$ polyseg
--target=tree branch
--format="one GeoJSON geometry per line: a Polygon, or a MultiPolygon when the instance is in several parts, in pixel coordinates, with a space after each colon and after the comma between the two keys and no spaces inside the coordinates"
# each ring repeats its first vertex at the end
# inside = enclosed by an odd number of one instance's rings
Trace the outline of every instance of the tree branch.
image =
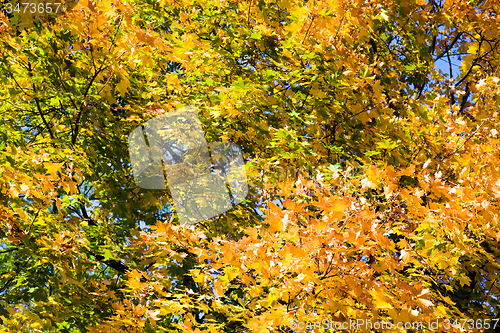
{"type": "MultiPolygon", "coordinates": [[[[95,72],[88,85],[83,96],[83,100],[80,104],[79,112],[78,112],[75,124],[75,128],[73,134],[71,142],[73,146],[76,142],[78,135],[80,125],[80,121],[84,111],[83,107],[87,105],[85,100],[87,96],[90,89],[98,75],[101,73],[104,68],[104,64],[101,64],[98,70],[95,72]]],[[[115,43],[116,38],[123,20],[124,18],[124,14],[122,14],[116,30],[111,43],[108,49],[108,54],[115,43]]]]}
{"type": "MultiPolygon", "coordinates": [[[[35,95],[34,98],[35,103],[39,114],[44,124],[44,125],[47,129],[52,140],[56,139],[43,113],[41,107],[40,102],[38,97],[36,97],[37,91],[34,82],[32,82],[32,88],[35,95]]],[[[30,78],[33,78],[32,70],[31,65],[32,64],[28,63],[28,70],[30,78]]]]}

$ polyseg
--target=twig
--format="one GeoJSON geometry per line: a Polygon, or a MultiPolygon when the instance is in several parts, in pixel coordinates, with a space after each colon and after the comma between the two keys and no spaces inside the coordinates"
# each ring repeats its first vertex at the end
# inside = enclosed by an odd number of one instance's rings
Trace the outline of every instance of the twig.
{"type": "Polygon", "coordinates": [[[301,43],[302,44],[303,44],[309,32],[310,28],[311,28],[314,21],[316,17],[315,14],[312,18],[309,26],[301,43]]]}
{"type": "MultiPolygon", "coordinates": [[[[104,67],[104,64],[101,64],[99,68],[94,74],[86,88],[85,93],[84,93],[82,102],[80,104],[80,110],[77,115],[77,120],[76,118],[75,126],[74,135],[71,142],[74,145],[76,142],[79,130],[80,122],[83,112],[83,106],[86,105],[85,100],[87,95],[90,90],[90,89],[98,75],[100,74],[104,67]]],[[[111,49],[115,43],[117,35],[124,18],[124,14],[122,14],[114,35],[111,43],[108,49],[108,54],[111,50],[111,49]]]]}
{"type": "Polygon", "coordinates": [[[251,0],[248,7],[247,20],[247,25],[250,25],[250,16],[251,8],[253,1],[254,0],[251,0]]]}
{"type": "Polygon", "coordinates": [[[458,151],[475,135],[483,125],[485,123],[486,119],[482,121],[482,122],[474,132],[457,148],[452,152],[443,157],[440,161],[437,168],[435,173],[434,174],[434,180],[436,176],[436,175],[440,168],[441,163],[446,159],[454,154],[458,151]]]}
{"type": "MultiPolygon", "coordinates": [[[[33,81],[32,83],[32,87],[34,94],[35,94],[34,99],[38,112],[41,117],[44,124],[48,131],[51,138],[51,140],[55,138],[53,133],[42,111],[39,99],[36,95],[37,93],[36,87],[33,81]]],[[[28,63],[28,69],[30,77],[31,78],[33,77],[31,65],[32,64],[28,63]]]]}

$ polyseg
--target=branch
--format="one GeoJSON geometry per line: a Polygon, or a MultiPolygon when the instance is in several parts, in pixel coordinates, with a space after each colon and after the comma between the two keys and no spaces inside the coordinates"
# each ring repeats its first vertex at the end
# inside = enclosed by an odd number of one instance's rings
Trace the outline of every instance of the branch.
{"type": "Polygon", "coordinates": [[[247,24],[249,27],[250,23],[250,18],[251,8],[253,1],[254,0],[250,0],[248,9],[247,18],[247,24]]]}
{"type": "Polygon", "coordinates": [[[306,32],[301,44],[303,44],[309,32],[310,28],[311,28],[314,21],[316,17],[315,15],[314,15],[311,20],[310,24],[306,32]]]}
{"type": "MultiPolygon", "coordinates": [[[[471,64],[471,65],[467,72],[459,81],[456,85],[457,87],[468,77],[471,72],[473,68],[482,57],[478,56],[471,64]]],[[[484,36],[481,36],[481,40],[479,41],[478,50],[481,50],[482,44],[484,40],[484,36]]]]}
{"type": "Polygon", "coordinates": [[[463,113],[465,106],[467,102],[468,98],[470,94],[469,83],[471,82],[466,82],[465,90],[465,94],[463,98],[462,99],[459,111],[459,113],[463,113]]]}
{"type": "Polygon", "coordinates": [[[441,163],[446,159],[453,155],[463,147],[479,130],[483,125],[485,123],[486,119],[482,121],[482,122],[474,132],[457,148],[452,152],[444,156],[440,161],[434,174],[434,179],[436,176],[436,175],[440,168],[441,163]]]}
{"type": "Polygon", "coordinates": [[[0,288],[0,293],[2,293],[6,290],[9,285],[15,278],[14,276],[10,278],[6,281],[6,282],[2,288],[0,288]]]}
{"type": "Polygon", "coordinates": [[[13,248],[8,249],[1,251],[0,250],[0,254],[5,253],[11,252],[19,249],[16,247],[13,248]]]}
{"type": "Polygon", "coordinates": [[[111,260],[104,260],[105,257],[101,255],[95,254],[91,252],[92,256],[93,254],[97,260],[114,269],[122,273],[126,273],[126,272],[130,271],[130,268],[121,262],[120,261],[109,259],[111,260]]]}
{"type": "Polygon", "coordinates": [[[446,46],[445,50],[438,55],[435,60],[435,61],[440,59],[441,58],[453,48],[454,44],[458,41],[459,37],[463,34],[462,32],[458,32],[454,39],[453,40],[450,44],[446,46]]]}
{"type": "MultiPolygon", "coordinates": [[[[83,107],[87,105],[85,100],[87,96],[90,89],[98,75],[101,73],[104,68],[104,64],[101,64],[98,70],[95,72],[88,85],[83,96],[83,100],[80,104],[80,109],[77,115],[77,118],[75,124],[75,128],[71,142],[73,146],[76,142],[79,130],[80,122],[84,110],[83,107]]],[[[111,50],[111,49],[115,43],[116,38],[120,27],[124,18],[124,14],[122,14],[116,30],[111,43],[108,49],[108,54],[111,50]]]]}
{"type": "MultiPolygon", "coordinates": [[[[37,91],[34,82],[32,82],[32,88],[35,95],[34,99],[35,101],[38,112],[41,117],[44,124],[47,129],[52,140],[55,138],[53,133],[42,111],[38,97],[36,97],[37,91]]],[[[28,69],[30,77],[31,78],[33,77],[31,65],[32,64],[28,63],[28,69]]]]}

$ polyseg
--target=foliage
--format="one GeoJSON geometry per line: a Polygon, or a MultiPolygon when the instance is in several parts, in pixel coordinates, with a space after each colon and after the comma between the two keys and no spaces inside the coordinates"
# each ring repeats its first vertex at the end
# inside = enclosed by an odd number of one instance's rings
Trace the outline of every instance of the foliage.
{"type": "MultiPolygon", "coordinates": [[[[357,320],[427,323],[439,317],[448,320],[498,318],[499,299],[500,185],[499,131],[499,1],[458,1],[388,0],[329,1],[262,0],[80,1],[69,13],[29,27],[12,26],[6,16],[2,17],[0,48],[0,238],[0,330],[7,332],[245,332],[292,331],[290,323],[357,320]],[[127,136],[134,128],[157,115],[191,104],[197,106],[208,141],[231,141],[243,147],[250,191],[246,201],[225,214],[189,227],[179,225],[169,192],[140,189],[134,184],[127,148],[127,136]],[[448,73],[436,66],[445,63],[448,73]]],[[[439,332],[459,332],[459,327],[440,327],[439,332]]]]}

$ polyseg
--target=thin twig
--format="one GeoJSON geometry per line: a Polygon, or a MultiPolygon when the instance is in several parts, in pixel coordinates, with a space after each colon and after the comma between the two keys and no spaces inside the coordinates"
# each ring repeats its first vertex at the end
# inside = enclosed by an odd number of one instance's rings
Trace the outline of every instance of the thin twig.
{"type": "Polygon", "coordinates": [[[310,24],[306,32],[302,42],[300,43],[303,44],[309,32],[316,17],[315,15],[314,15],[311,20],[310,24]]]}
{"type": "MultiPolygon", "coordinates": [[[[34,98],[37,110],[44,124],[44,125],[47,129],[51,138],[51,139],[55,139],[55,137],[42,111],[39,99],[36,95],[37,93],[36,87],[33,81],[32,84],[32,88],[35,95],[34,98]]],[[[30,77],[31,78],[33,77],[31,65],[32,64],[28,63],[28,69],[30,77]]]]}
{"type": "MultiPolygon", "coordinates": [[[[80,110],[77,115],[77,120],[76,118],[74,134],[71,144],[72,142],[73,146],[76,142],[79,130],[80,122],[83,112],[83,108],[86,103],[85,99],[89,92],[91,87],[96,79],[103,69],[105,64],[101,64],[99,68],[95,73],[91,79],[89,83],[83,96],[83,100],[80,104],[80,110]]],[[[124,14],[122,14],[114,35],[111,43],[108,49],[108,53],[110,52],[115,43],[117,35],[124,18],[124,14]]]]}
{"type": "Polygon", "coordinates": [[[436,176],[436,175],[440,168],[441,163],[446,159],[451,156],[453,155],[463,147],[479,130],[483,125],[485,123],[486,119],[482,121],[482,122],[474,132],[457,148],[452,152],[443,157],[440,161],[437,168],[435,173],[434,174],[434,180],[436,176]]]}
{"type": "Polygon", "coordinates": [[[251,0],[249,4],[247,16],[247,25],[250,25],[250,16],[251,8],[253,1],[254,0],[251,0]]]}

